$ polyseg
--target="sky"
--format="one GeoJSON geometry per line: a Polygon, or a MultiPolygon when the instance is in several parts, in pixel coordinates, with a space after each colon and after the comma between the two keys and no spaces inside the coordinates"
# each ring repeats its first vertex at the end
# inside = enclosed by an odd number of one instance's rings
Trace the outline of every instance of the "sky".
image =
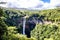
{"type": "Polygon", "coordinates": [[[0,2],[6,2],[6,4],[0,4],[0,6],[5,7],[6,7],[10,8],[8,7],[13,8],[21,8],[34,9],[40,9],[38,10],[45,9],[52,9],[56,7],[56,6],[60,6],[60,0],[0,0],[0,2]]]}

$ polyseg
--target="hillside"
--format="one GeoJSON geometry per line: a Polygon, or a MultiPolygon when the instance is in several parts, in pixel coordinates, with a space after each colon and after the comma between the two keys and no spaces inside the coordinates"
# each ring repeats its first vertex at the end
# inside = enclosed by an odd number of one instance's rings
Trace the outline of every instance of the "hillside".
{"type": "Polygon", "coordinates": [[[0,33],[3,33],[1,36],[1,40],[60,40],[60,35],[59,37],[60,33],[60,8],[53,9],[43,10],[30,10],[22,9],[18,10],[20,9],[5,8],[1,7],[0,10],[0,21],[1,19],[0,24],[0,31],[1,31],[2,31],[2,32],[0,32],[0,33]],[[24,17],[27,16],[26,18],[25,27],[25,33],[26,35],[21,34],[23,33],[23,25],[24,17]],[[3,31],[2,30],[5,30],[7,31],[3,31]],[[3,24],[4,26],[4,27],[2,26],[3,24]],[[5,27],[5,29],[3,28],[5,27]]]}

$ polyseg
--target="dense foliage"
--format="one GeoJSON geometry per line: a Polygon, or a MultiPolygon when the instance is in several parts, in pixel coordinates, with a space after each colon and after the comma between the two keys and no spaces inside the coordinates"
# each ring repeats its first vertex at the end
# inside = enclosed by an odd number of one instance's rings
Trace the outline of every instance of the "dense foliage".
{"type": "Polygon", "coordinates": [[[43,10],[38,11],[34,10],[20,10],[12,9],[4,8],[0,8],[0,40],[60,40],[60,8],[53,9],[43,10]],[[25,28],[26,32],[25,30],[26,35],[22,35],[23,27],[23,17],[26,17],[24,16],[28,16],[26,19],[26,30],[25,28]],[[27,38],[27,35],[32,36],[30,37],[32,38],[27,38]],[[28,33],[29,31],[29,35],[28,33]],[[31,32],[31,35],[30,34],[31,32]]]}
{"type": "Polygon", "coordinates": [[[44,25],[37,24],[34,30],[31,32],[32,37],[35,37],[37,40],[45,40],[46,39],[46,40],[49,40],[50,39],[51,40],[52,39],[52,40],[60,40],[60,36],[59,37],[60,33],[59,33],[60,31],[59,31],[60,29],[58,25],[55,24],[48,24],[47,26],[45,23],[44,25]],[[50,38],[51,38],[51,39],[50,38]]]}
{"type": "Polygon", "coordinates": [[[3,9],[0,8],[0,40],[3,40],[3,35],[5,34],[6,35],[7,30],[7,26],[4,21],[4,16],[3,9]]]}

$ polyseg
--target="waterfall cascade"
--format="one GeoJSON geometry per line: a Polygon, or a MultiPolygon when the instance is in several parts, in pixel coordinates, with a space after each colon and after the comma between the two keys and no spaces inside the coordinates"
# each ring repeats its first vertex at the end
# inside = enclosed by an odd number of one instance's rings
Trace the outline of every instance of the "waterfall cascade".
{"type": "Polygon", "coordinates": [[[25,28],[26,18],[23,17],[23,33],[25,36],[25,28]]]}

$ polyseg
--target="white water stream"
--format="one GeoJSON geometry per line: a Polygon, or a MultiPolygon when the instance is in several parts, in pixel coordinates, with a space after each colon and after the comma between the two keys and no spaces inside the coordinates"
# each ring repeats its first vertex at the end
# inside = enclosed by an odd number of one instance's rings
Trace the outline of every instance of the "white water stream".
{"type": "Polygon", "coordinates": [[[25,28],[26,18],[23,17],[23,33],[25,36],[25,28]]]}

